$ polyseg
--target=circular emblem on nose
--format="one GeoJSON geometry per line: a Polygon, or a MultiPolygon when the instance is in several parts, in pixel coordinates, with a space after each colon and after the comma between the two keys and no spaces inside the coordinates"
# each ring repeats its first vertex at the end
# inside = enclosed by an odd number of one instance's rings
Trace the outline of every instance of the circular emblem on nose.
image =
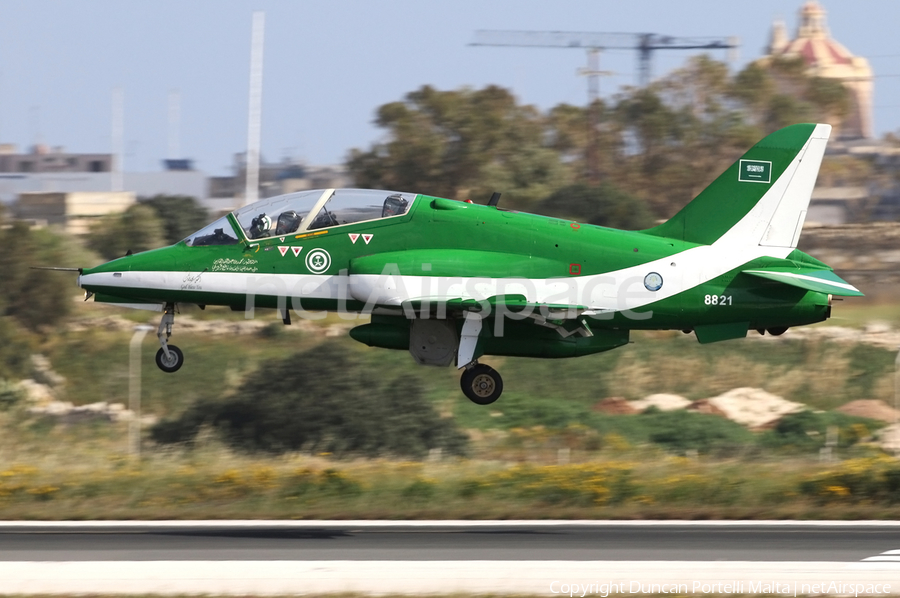
{"type": "Polygon", "coordinates": [[[655,272],[651,272],[645,276],[644,281],[644,285],[647,290],[652,291],[658,291],[662,287],[663,283],[663,279],[661,275],[655,272]]]}
{"type": "Polygon", "coordinates": [[[331,259],[329,253],[323,249],[314,249],[308,253],[305,259],[306,265],[309,270],[314,273],[321,273],[327,270],[331,264],[331,259]]]}

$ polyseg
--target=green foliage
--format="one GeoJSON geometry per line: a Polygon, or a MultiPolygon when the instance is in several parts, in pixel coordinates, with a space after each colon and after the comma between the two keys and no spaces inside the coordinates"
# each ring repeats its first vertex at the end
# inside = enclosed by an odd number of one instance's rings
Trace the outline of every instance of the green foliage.
{"type": "Polygon", "coordinates": [[[515,496],[535,500],[547,504],[566,504],[588,506],[597,506],[622,503],[635,495],[635,487],[631,479],[632,467],[626,464],[612,463],[586,463],[577,465],[557,466],[543,466],[521,465],[488,476],[479,481],[481,486],[498,488],[515,496]]]}
{"type": "Polygon", "coordinates": [[[880,373],[891,370],[894,366],[895,352],[884,348],[861,344],[857,344],[848,351],[850,374],[849,386],[857,392],[853,399],[862,399],[869,398],[880,373]]]}
{"type": "Polygon", "coordinates": [[[142,204],[135,204],[123,213],[103,217],[100,221],[93,225],[86,239],[87,246],[108,260],[124,256],[129,250],[135,253],[164,246],[166,242],[164,223],[158,216],[155,208],[142,204]]]}
{"type": "Polygon", "coordinates": [[[665,412],[653,409],[649,409],[638,417],[641,425],[645,426],[650,441],[676,453],[683,453],[692,449],[702,454],[731,451],[754,444],[755,439],[752,433],[742,426],[722,417],[679,410],[665,412]]]}
{"type": "Polygon", "coordinates": [[[162,443],[191,441],[203,425],[209,425],[218,430],[229,445],[240,449],[278,453],[295,450],[374,456],[384,454],[423,457],[431,448],[440,448],[450,454],[463,454],[468,440],[450,420],[441,418],[429,403],[422,398],[422,389],[417,379],[404,375],[392,376],[349,357],[343,343],[329,342],[284,360],[267,363],[248,377],[235,394],[220,400],[204,400],[197,403],[178,419],[162,422],[153,429],[153,438],[162,443]]]}
{"type": "Polygon", "coordinates": [[[644,202],[637,198],[620,190],[609,183],[605,182],[595,187],[580,183],[559,189],[541,202],[537,210],[543,214],[571,219],[612,228],[635,230],[652,226],[653,220],[644,202]]]}
{"type": "Polygon", "coordinates": [[[162,223],[164,234],[165,243],[169,245],[175,244],[208,224],[210,219],[208,211],[193,197],[180,195],[158,195],[140,200],[140,205],[151,207],[162,223]]]}
{"type": "Polygon", "coordinates": [[[847,114],[851,105],[848,91],[837,81],[809,76],[802,60],[755,61],[732,78],[726,65],[707,56],[694,56],[681,68],[645,88],[627,88],[611,102],[597,101],[589,108],[560,104],[543,114],[530,106],[518,105],[510,91],[493,86],[478,90],[439,91],[426,86],[378,109],[375,124],[384,130],[386,139],[365,150],[353,150],[347,160],[348,169],[358,185],[416,191],[446,197],[484,201],[492,191],[503,191],[505,205],[530,211],[537,201],[577,185],[597,186],[597,178],[646,203],[658,219],[673,215],[765,134],[797,122],[837,122],[847,114]]]}
{"type": "Polygon", "coordinates": [[[564,168],[558,155],[546,142],[543,116],[534,107],[518,105],[510,91],[491,85],[481,90],[438,91],[428,85],[408,94],[404,100],[383,105],[378,109],[376,124],[387,131],[387,141],[375,144],[369,151],[352,150],[347,166],[357,184],[364,187],[404,189],[457,199],[488,199],[493,191],[501,191],[509,205],[525,206],[547,195],[565,181],[564,168]]]}
{"type": "Polygon", "coordinates": [[[74,287],[73,274],[43,270],[34,270],[31,266],[46,266],[69,267],[78,266],[72,262],[84,253],[75,250],[76,243],[67,237],[45,230],[31,230],[24,222],[13,222],[6,226],[0,219],[0,243],[5,248],[0,254],[0,311],[0,316],[11,316],[20,324],[30,330],[46,329],[60,321],[69,311],[71,291],[74,287]]]}
{"type": "Polygon", "coordinates": [[[805,410],[800,412],[787,415],[780,419],[772,430],[765,433],[761,438],[761,444],[769,447],[804,452],[813,452],[825,446],[829,427],[836,427],[838,434],[836,439],[838,447],[846,447],[865,439],[872,431],[886,424],[865,418],[851,416],[838,412],[816,412],[805,410]]]}
{"type": "Polygon", "coordinates": [[[24,398],[24,394],[20,388],[15,384],[4,379],[0,378],[0,411],[7,410],[20,402],[24,398]]]}
{"type": "Polygon", "coordinates": [[[19,325],[12,317],[0,317],[0,379],[5,378],[13,379],[25,377],[29,373],[30,367],[30,358],[33,342],[30,334],[19,325]]]}
{"type": "Polygon", "coordinates": [[[748,121],[760,127],[763,133],[769,133],[782,127],[799,122],[838,122],[849,113],[851,102],[849,91],[838,81],[808,75],[805,63],[799,58],[793,59],[778,58],[751,63],[735,76],[729,94],[743,103],[744,113],[748,121]]]}
{"type": "Polygon", "coordinates": [[[893,504],[900,502],[900,469],[895,460],[885,457],[846,461],[829,470],[811,475],[800,483],[800,493],[816,499],[821,503],[837,502],[841,503],[866,501],[893,504]]]}
{"type": "MultiPolygon", "coordinates": [[[[571,424],[591,422],[594,418],[588,406],[582,403],[549,396],[530,396],[518,393],[503,396],[493,407],[498,412],[503,413],[501,417],[491,418],[481,406],[479,414],[489,418],[486,423],[496,426],[500,425],[506,428],[525,428],[537,426],[544,426],[551,429],[562,429],[571,424]]],[[[479,409],[477,405],[473,409],[479,409]]]]}

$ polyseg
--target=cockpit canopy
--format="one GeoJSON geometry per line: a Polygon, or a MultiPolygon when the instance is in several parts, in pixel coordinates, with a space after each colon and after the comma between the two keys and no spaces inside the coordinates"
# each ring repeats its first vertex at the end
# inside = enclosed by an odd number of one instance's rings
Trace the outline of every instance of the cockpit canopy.
{"type": "MultiPolygon", "coordinates": [[[[407,214],[417,194],[390,191],[358,189],[319,189],[288,194],[261,200],[232,212],[234,217],[241,228],[243,236],[249,240],[258,240],[398,216],[407,214]]],[[[238,243],[237,232],[225,216],[186,239],[187,246],[229,245],[238,243]]]]}

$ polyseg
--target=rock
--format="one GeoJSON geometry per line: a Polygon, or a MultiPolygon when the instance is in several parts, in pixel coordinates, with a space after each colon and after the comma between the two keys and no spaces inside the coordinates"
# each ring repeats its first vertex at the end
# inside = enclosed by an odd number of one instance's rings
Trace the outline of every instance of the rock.
{"type": "Polygon", "coordinates": [[[804,404],[789,401],[760,389],[744,387],[731,390],[721,395],[707,399],[707,404],[718,410],[729,419],[750,428],[760,428],[790,413],[794,413],[807,409],[804,404]]]}
{"type": "Polygon", "coordinates": [[[715,415],[723,417],[727,417],[726,413],[710,402],[710,399],[701,399],[691,403],[687,408],[689,411],[693,411],[699,413],[715,415]]]}
{"type": "Polygon", "coordinates": [[[619,397],[607,397],[595,404],[592,408],[593,411],[614,415],[630,415],[640,412],[632,406],[630,402],[623,398],[619,397]]]}
{"type": "Polygon", "coordinates": [[[27,401],[32,403],[39,404],[53,402],[55,399],[54,391],[49,386],[40,383],[32,379],[26,379],[19,382],[18,386],[23,392],[27,401]]]}
{"type": "Polygon", "coordinates": [[[661,393],[650,395],[642,399],[630,402],[631,406],[635,408],[638,412],[642,412],[652,406],[664,411],[669,411],[687,408],[691,403],[691,401],[678,395],[661,393]]]}
{"type": "Polygon", "coordinates": [[[28,413],[38,415],[44,415],[62,417],[68,414],[75,407],[71,402],[57,401],[53,400],[37,406],[27,409],[28,413]]]}
{"type": "Polygon", "coordinates": [[[62,386],[65,382],[65,378],[53,370],[49,359],[40,354],[31,354],[31,361],[34,373],[34,377],[37,382],[55,388],[62,386]]]}
{"type": "Polygon", "coordinates": [[[880,321],[871,321],[866,324],[864,328],[865,333],[870,334],[883,334],[888,333],[892,331],[890,324],[886,322],[880,321]]]}
{"type": "Polygon", "coordinates": [[[869,418],[892,423],[900,421],[900,412],[891,407],[881,400],[856,400],[845,404],[837,408],[837,411],[850,415],[869,418]]]}
{"type": "MultiPolygon", "coordinates": [[[[77,406],[69,402],[57,401],[50,401],[27,409],[30,414],[56,418],[60,423],[73,424],[91,421],[98,421],[121,422],[134,420],[134,413],[124,407],[121,403],[109,404],[105,402],[100,402],[77,406]]],[[[155,416],[149,415],[141,418],[142,423],[151,425],[157,421],[155,416]]]]}
{"type": "Polygon", "coordinates": [[[900,456],[900,424],[893,424],[880,430],[875,434],[878,439],[878,443],[883,450],[894,454],[900,456]]]}

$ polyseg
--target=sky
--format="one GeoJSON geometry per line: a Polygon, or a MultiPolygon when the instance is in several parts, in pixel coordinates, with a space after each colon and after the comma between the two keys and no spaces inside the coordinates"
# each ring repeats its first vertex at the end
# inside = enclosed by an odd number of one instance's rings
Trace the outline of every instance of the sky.
{"type": "MultiPolygon", "coordinates": [[[[494,84],[511,89],[520,101],[546,109],[561,103],[586,104],[588,82],[576,72],[587,64],[583,49],[469,47],[475,30],[492,29],[653,33],[675,36],[739,37],[741,45],[734,71],[763,54],[774,17],[784,18],[793,37],[802,0],[756,0],[748,3],[717,0],[311,0],[79,0],[0,0],[0,142],[17,144],[21,152],[36,143],[64,147],[67,152],[110,152],[113,90],[121,87],[124,98],[125,171],[157,171],[169,148],[169,95],[174,89],[180,97],[179,157],[194,158],[196,167],[210,175],[230,174],[234,154],[246,150],[252,12],[265,11],[265,32],[261,140],[264,160],[298,159],[313,165],[342,164],[351,148],[367,148],[385,134],[372,123],[377,108],[427,84],[443,90],[494,84]]],[[[896,0],[823,0],[832,36],[855,54],[868,57],[875,73],[874,123],[877,136],[900,130],[900,3],[896,0]]],[[[601,95],[608,97],[637,80],[635,51],[604,51],[600,68],[615,73],[601,80],[601,95]]],[[[683,64],[692,51],[656,51],[652,72],[655,78],[683,64]]],[[[724,50],[712,55],[724,61],[724,50]]]]}

